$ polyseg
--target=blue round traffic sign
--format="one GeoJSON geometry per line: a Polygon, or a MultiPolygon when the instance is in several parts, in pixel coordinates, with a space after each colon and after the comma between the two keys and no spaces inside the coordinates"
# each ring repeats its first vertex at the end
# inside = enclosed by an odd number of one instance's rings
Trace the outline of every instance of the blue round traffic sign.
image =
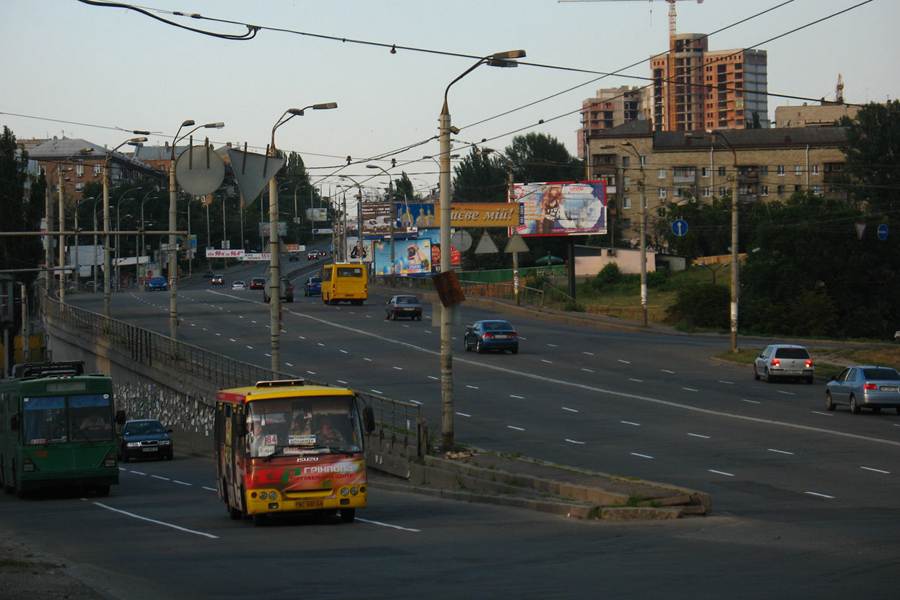
{"type": "Polygon", "coordinates": [[[878,226],[877,231],[877,236],[880,240],[885,241],[888,236],[889,230],[888,225],[883,223],[878,226]]]}
{"type": "Polygon", "coordinates": [[[672,229],[673,233],[677,236],[682,236],[686,234],[688,230],[688,226],[687,222],[683,219],[676,219],[672,224],[672,229]]]}

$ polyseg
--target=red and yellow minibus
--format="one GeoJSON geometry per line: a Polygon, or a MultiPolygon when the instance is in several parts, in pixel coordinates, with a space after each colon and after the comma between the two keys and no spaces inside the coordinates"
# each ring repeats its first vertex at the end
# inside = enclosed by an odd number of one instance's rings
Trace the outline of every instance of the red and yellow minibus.
{"type": "Polygon", "coordinates": [[[260,381],[253,386],[222,390],[217,393],[215,431],[217,491],[232,519],[252,518],[255,525],[262,524],[269,515],[304,511],[339,512],[343,522],[353,522],[357,509],[366,507],[367,487],[364,433],[374,431],[374,415],[371,407],[360,408],[356,394],[350,389],[319,385],[309,385],[303,380],[260,381]]]}

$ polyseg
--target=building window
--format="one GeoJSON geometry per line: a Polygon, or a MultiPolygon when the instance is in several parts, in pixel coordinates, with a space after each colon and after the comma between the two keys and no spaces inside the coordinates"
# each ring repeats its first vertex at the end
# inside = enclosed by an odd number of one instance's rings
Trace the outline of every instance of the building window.
{"type": "Polygon", "coordinates": [[[759,167],[759,173],[761,177],[769,176],[768,175],[768,166],[764,165],[759,167]]]}
{"type": "Polygon", "coordinates": [[[814,175],[818,175],[819,173],[819,166],[817,165],[811,165],[810,168],[810,173],[814,175]]]}
{"type": "Polygon", "coordinates": [[[102,171],[102,166],[99,164],[94,164],[93,167],[93,173],[95,177],[100,176],[102,171]]]}
{"type": "Polygon", "coordinates": [[[658,189],[658,196],[660,200],[665,200],[667,196],[667,189],[662,187],[658,189]]]}
{"type": "Polygon", "coordinates": [[[777,168],[777,175],[780,176],[784,176],[785,174],[785,166],[783,165],[778,165],[777,168]]]}
{"type": "Polygon", "coordinates": [[[799,176],[803,174],[803,169],[802,165],[795,165],[794,168],[794,175],[799,176]]]}
{"type": "Polygon", "coordinates": [[[661,168],[657,169],[657,177],[660,179],[664,179],[666,176],[666,172],[664,168],[661,168]]]}
{"type": "Polygon", "coordinates": [[[811,186],[811,189],[814,194],[819,195],[820,193],[820,186],[818,185],[815,185],[811,186]]]}
{"type": "Polygon", "coordinates": [[[711,188],[707,186],[708,187],[702,187],[701,190],[701,197],[708,198],[711,196],[711,188]]]}
{"type": "Polygon", "coordinates": [[[766,185],[761,185],[760,188],[760,195],[763,196],[768,196],[769,192],[768,191],[768,186],[766,185]]]}
{"type": "Polygon", "coordinates": [[[77,177],[83,177],[84,175],[84,166],[83,164],[79,164],[75,166],[75,173],[77,177]]]}
{"type": "Polygon", "coordinates": [[[623,200],[623,209],[626,210],[630,210],[632,206],[631,198],[629,197],[624,197],[623,200]]]}
{"type": "Polygon", "coordinates": [[[639,159],[640,165],[644,167],[647,165],[646,158],[646,156],[642,155],[641,155],[639,159]]]}
{"type": "Polygon", "coordinates": [[[718,190],[718,194],[719,198],[723,198],[725,196],[726,192],[726,188],[724,187],[719,187],[718,190]]]}
{"type": "Polygon", "coordinates": [[[803,188],[803,186],[798,184],[793,186],[794,188],[794,192],[802,192],[803,188]]]}
{"type": "Polygon", "coordinates": [[[707,167],[702,167],[701,170],[701,177],[709,177],[709,168],[707,167]]]}
{"type": "Polygon", "coordinates": [[[82,182],[76,182],[75,185],[75,191],[78,192],[83,191],[84,187],[84,183],[82,182]]]}
{"type": "Polygon", "coordinates": [[[726,175],[726,168],[724,167],[719,167],[718,170],[718,176],[723,177],[727,176],[726,175]]]}
{"type": "Polygon", "coordinates": [[[622,225],[623,229],[627,230],[631,229],[631,219],[629,218],[623,218],[622,221],[622,225]]]}
{"type": "Polygon", "coordinates": [[[623,180],[623,191],[627,191],[626,192],[630,190],[630,177],[624,175],[623,180]]]}
{"type": "Polygon", "coordinates": [[[622,159],[622,168],[626,168],[630,167],[630,157],[628,156],[623,156],[622,159]]]}
{"type": "Polygon", "coordinates": [[[777,195],[782,196],[785,194],[785,186],[783,185],[778,185],[777,188],[777,195]]]}

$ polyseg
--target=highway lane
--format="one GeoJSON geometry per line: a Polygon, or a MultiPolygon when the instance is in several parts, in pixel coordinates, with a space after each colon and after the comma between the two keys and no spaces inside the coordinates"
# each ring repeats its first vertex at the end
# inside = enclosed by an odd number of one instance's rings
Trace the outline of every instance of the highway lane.
{"type": "MultiPolygon", "coordinates": [[[[747,370],[708,360],[723,342],[713,339],[586,330],[524,319],[516,321],[523,339],[520,355],[478,355],[458,350],[454,358],[457,439],[473,444],[510,452],[519,452],[575,466],[686,485],[714,493],[717,510],[753,510],[762,502],[792,502],[799,496],[811,506],[826,499],[841,510],[861,506],[896,506],[898,479],[894,468],[900,447],[900,417],[884,414],[851,416],[845,411],[830,413],[822,410],[821,385],[771,384],[753,381],[747,370]]],[[[422,322],[384,322],[380,297],[361,307],[326,307],[316,297],[285,305],[282,352],[285,369],[312,378],[419,403],[435,434],[440,424],[439,332],[427,319],[422,322]]],[[[267,309],[256,293],[216,289],[186,292],[183,340],[266,366],[269,339],[267,309]]],[[[156,308],[131,310],[133,322],[163,330],[166,323],[153,315],[168,309],[161,294],[125,294],[122,302],[156,308]]],[[[469,320],[489,315],[481,310],[466,310],[469,320]]]]}
{"type": "Polygon", "coordinates": [[[369,508],[359,512],[357,522],[348,526],[332,518],[301,517],[274,521],[264,528],[230,520],[212,488],[212,460],[178,456],[172,461],[121,464],[121,481],[110,496],[46,495],[24,500],[0,496],[0,529],[4,536],[27,540],[33,550],[61,558],[84,579],[115,597],[142,600],[216,598],[295,598],[299,595],[339,598],[361,595],[367,598],[429,597],[501,598],[642,597],[813,598],[890,597],[896,577],[891,549],[854,544],[844,523],[820,514],[773,524],[769,514],[738,518],[718,516],[653,524],[574,521],[521,510],[449,501],[380,490],[373,481],[369,508]]]}

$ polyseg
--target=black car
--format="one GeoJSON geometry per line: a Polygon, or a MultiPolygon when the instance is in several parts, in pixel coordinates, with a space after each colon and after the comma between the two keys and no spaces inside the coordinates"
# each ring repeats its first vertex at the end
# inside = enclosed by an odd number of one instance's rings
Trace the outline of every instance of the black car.
{"type": "Polygon", "coordinates": [[[386,315],[386,319],[391,320],[407,317],[414,320],[422,321],[423,312],[423,308],[418,298],[412,295],[395,295],[387,303],[385,309],[386,315]]]}
{"type": "Polygon", "coordinates": [[[266,277],[253,277],[250,282],[250,289],[264,289],[266,284],[266,277]]]}
{"type": "Polygon", "coordinates": [[[211,285],[224,285],[224,276],[220,274],[216,274],[212,276],[211,281],[211,285]]]}
{"type": "Polygon", "coordinates": [[[212,278],[214,275],[214,271],[211,269],[206,269],[203,274],[203,278],[212,278]]]}
{"type": "Polygon", "coordinates": [[[157,419],[141,419],[125,421],[119,443],[118,455],[124,463],[134,458],[153,458],[159,460],[171,460],[173,456],[173,444],[169,434],[173,429],[166,429],[157,419]]]}

